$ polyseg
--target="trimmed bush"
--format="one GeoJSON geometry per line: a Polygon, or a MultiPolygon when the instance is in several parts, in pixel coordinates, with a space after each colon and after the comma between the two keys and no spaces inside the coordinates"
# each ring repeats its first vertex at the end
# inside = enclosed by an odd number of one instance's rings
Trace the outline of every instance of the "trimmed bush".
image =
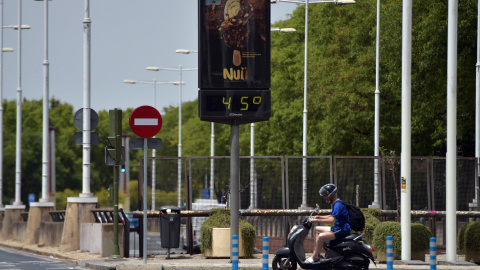
{"type": "Polygon", "coordinates": [[[461,254],[465,254],[465,232],[468,225],[468,223],[461,227],[458,233],[457,242],[457,253],[461,254]]]}
{"type": "Polygon", "coordinates": [[[374,231],[373,236],[373,246],[375,249],[374,256],[378,259],[383,260],[379,254],[386,254],[386,236],[393,236],[393,255],[395,259],[400,258],[401,252],[401,228],[399,222],[393,222],[383,222],[377,225],[374,231]]]}
{"type": "MultiPolygon", "coordinates": [[[[363,211],[366,209],[362,209],[363,214],[364,212],[365,218],[366,223],[365,221],[364,237],[366,242],[370,244],[374,243],[373,242],[373,234],[375,229],[377,225],[381,223],[379,219],[373,215],[372,215],[371,211],[363,211]]],[[[379,209],[374,209],[377,210],[379,209]]]]}
{"type": "MultiPolygon", "coordinates": [[[[210,209],[210,214],[208,219],[202,224],[201,229],[201,252],[204,253],[206,249],[211,249],[212,245],[212,228],[230,228],[230,209],[220,208],[210,209]]],[[[246,221],[239,218],[239,229],[241,233],[245,255],[246,258],[252,258],[254,250],[256,237],[256,233],[254,228],[251,224],[246,221]]]]}
{"type": "MultiPolygon", "coordinates": [[[[393,237],[393,253],[394,259],[401,259],[401,226],[399,222],[382,222],[376,226],[373,236],[373,246],[376,250],[374,254],[379,261],[385,261],[386,247],[386,237],[389,235],[393,237]]],[[[412,259],[417,260],[425,260],[425,252],[429,247],[429,240],[432,234],[428,227],[418,223],[411,223],[411,245],[412,259]]]]}
{"type": "Polygon", "coordinates": [[[425,251],[429,249],[430,242],[429,242],[432,235],[430,229],[422,224],[418,223],[412,223],[411,226],[411,235],[412,241],[411,250],[412,254],[417,252],[425,254],[425,251]]]}
{"type": "Polygon", "coordinates": [[[363,208],[361,209],[365,216],[366,215],[368,214],[378,219],[380,219],[382,215],[381,215],[382,213],[380,209],[370,208],[363,208]]]}
{"type": "MultiPolygon", "coordinates": [[[[465,260],[471,262],[480,263],[480,222],[473,222],[468,223],[465,227],[463,239],[463,250],[465,254],[465,260]]],[[[460,232],[459,235],[460,238],[460,232]]]]}

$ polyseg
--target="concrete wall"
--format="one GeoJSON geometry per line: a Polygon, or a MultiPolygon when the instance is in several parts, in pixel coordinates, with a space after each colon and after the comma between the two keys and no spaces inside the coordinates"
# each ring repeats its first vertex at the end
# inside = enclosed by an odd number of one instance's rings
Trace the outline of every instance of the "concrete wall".
{"type": "MultiPolygon", "coordinates": [[[[102,257],[108,257],[112,255],[113,251],[113,241],[114,231],[113,224],[109,223],[82,223],[80,229],[80,251],[85,252],[83,251],[89,252],[95,254],[101,254],[102,257]]],[[[118,242],[120,254],[123,258],[124,254],[124,250],[123,246],[124,240],[123,224],[118,224],[118,242]]]]}
{"type": "Polygon", "coordinates": [[[63,222],[44,222],[46,223],[41,223],[39,232],[38,245],[53,246],[57,247],[61,245],[61,240],[64,224],[63,222]]]}
{"type": "Polygon", "coordinates": [[[27,226],[27,222],[19,221],[21,222],[15,222],[13,223],[12,232],[12,239],[17,241],[24,242],[26,237],[27,226]]]}
{"type": "MultiPolygon", "coordinates": [[[[147,228],[148,232],[160,233],[160,219],[158,218],[148,218],[147,221],[147,228]]],[[[143,216],[142,219],[143,221],[143,216]]]]}

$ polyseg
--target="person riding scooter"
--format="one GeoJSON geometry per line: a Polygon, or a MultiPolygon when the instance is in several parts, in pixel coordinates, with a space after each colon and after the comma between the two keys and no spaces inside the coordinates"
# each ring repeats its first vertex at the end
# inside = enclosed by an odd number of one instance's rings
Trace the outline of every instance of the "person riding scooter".
{"type": "Polygon", "coordinates": [[[315,247],[312,256],[306,259],[305,264],[317,262],[324,257],[319,253],[325,253],[324,245],[324,241],[339,239],[347,236],[350,234],[349,215],[347,208],[343,203],[335,203],[341,201],[337,196],[337,187],[333,184],[326,184],[319,189],[319,194],[323,197],[324,201],[332,205],[332,210],[331,215],[320,215],[314,216],[309,219],[309,222],[319,222],[325,224],[335,224],[331,227],[327,226],[315,226],[314,232],[315,238],[315,247]]]}

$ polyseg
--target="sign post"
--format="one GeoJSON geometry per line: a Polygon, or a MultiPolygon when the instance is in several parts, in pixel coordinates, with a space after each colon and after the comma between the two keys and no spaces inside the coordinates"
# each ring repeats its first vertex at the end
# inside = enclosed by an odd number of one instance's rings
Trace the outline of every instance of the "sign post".
{"type": "Polygon", "coordinates": [[[119,182],[118,167],[124,158],[123,158],[121,137],[122,125],[122,111],[119,109],[109,110],[109,133],[108,140],[109,146],[106,147],[106,155],[110,155],[113,160],[114,170],[113,193],[114,209],[113,221],[114,235],[112,258],[119,258],[120,254],[118,242],[118,184],[119,182]]]}
{"type": "Polygon", "coordinates": [[[143,260],[145,265],[147,262],[147,245],[146,241],[147,227],[147,200],[146,196],[147,192],[147,159],[148,143],[148,139],[154,136],[161,130],[162,124],[162,118],[160,113],[153,107],[144,105],[134,109],[130,117],[129,122],[131,130],[139,137],[143,138],[144,161],[143,176],[143,222],[143,260]]]}

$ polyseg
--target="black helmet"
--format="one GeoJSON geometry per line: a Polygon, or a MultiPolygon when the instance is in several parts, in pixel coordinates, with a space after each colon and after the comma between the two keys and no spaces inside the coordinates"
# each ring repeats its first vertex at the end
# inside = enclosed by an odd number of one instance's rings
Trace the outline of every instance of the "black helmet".
{"type": "Polygon", "coordinates": [[[323,186],[322,186],[320,190],[319,191],[320,196],[326,196],[330,198],[334,196],[335,195],[337,191],[337,187],[333,184],[327,184],[323,186]]]}

